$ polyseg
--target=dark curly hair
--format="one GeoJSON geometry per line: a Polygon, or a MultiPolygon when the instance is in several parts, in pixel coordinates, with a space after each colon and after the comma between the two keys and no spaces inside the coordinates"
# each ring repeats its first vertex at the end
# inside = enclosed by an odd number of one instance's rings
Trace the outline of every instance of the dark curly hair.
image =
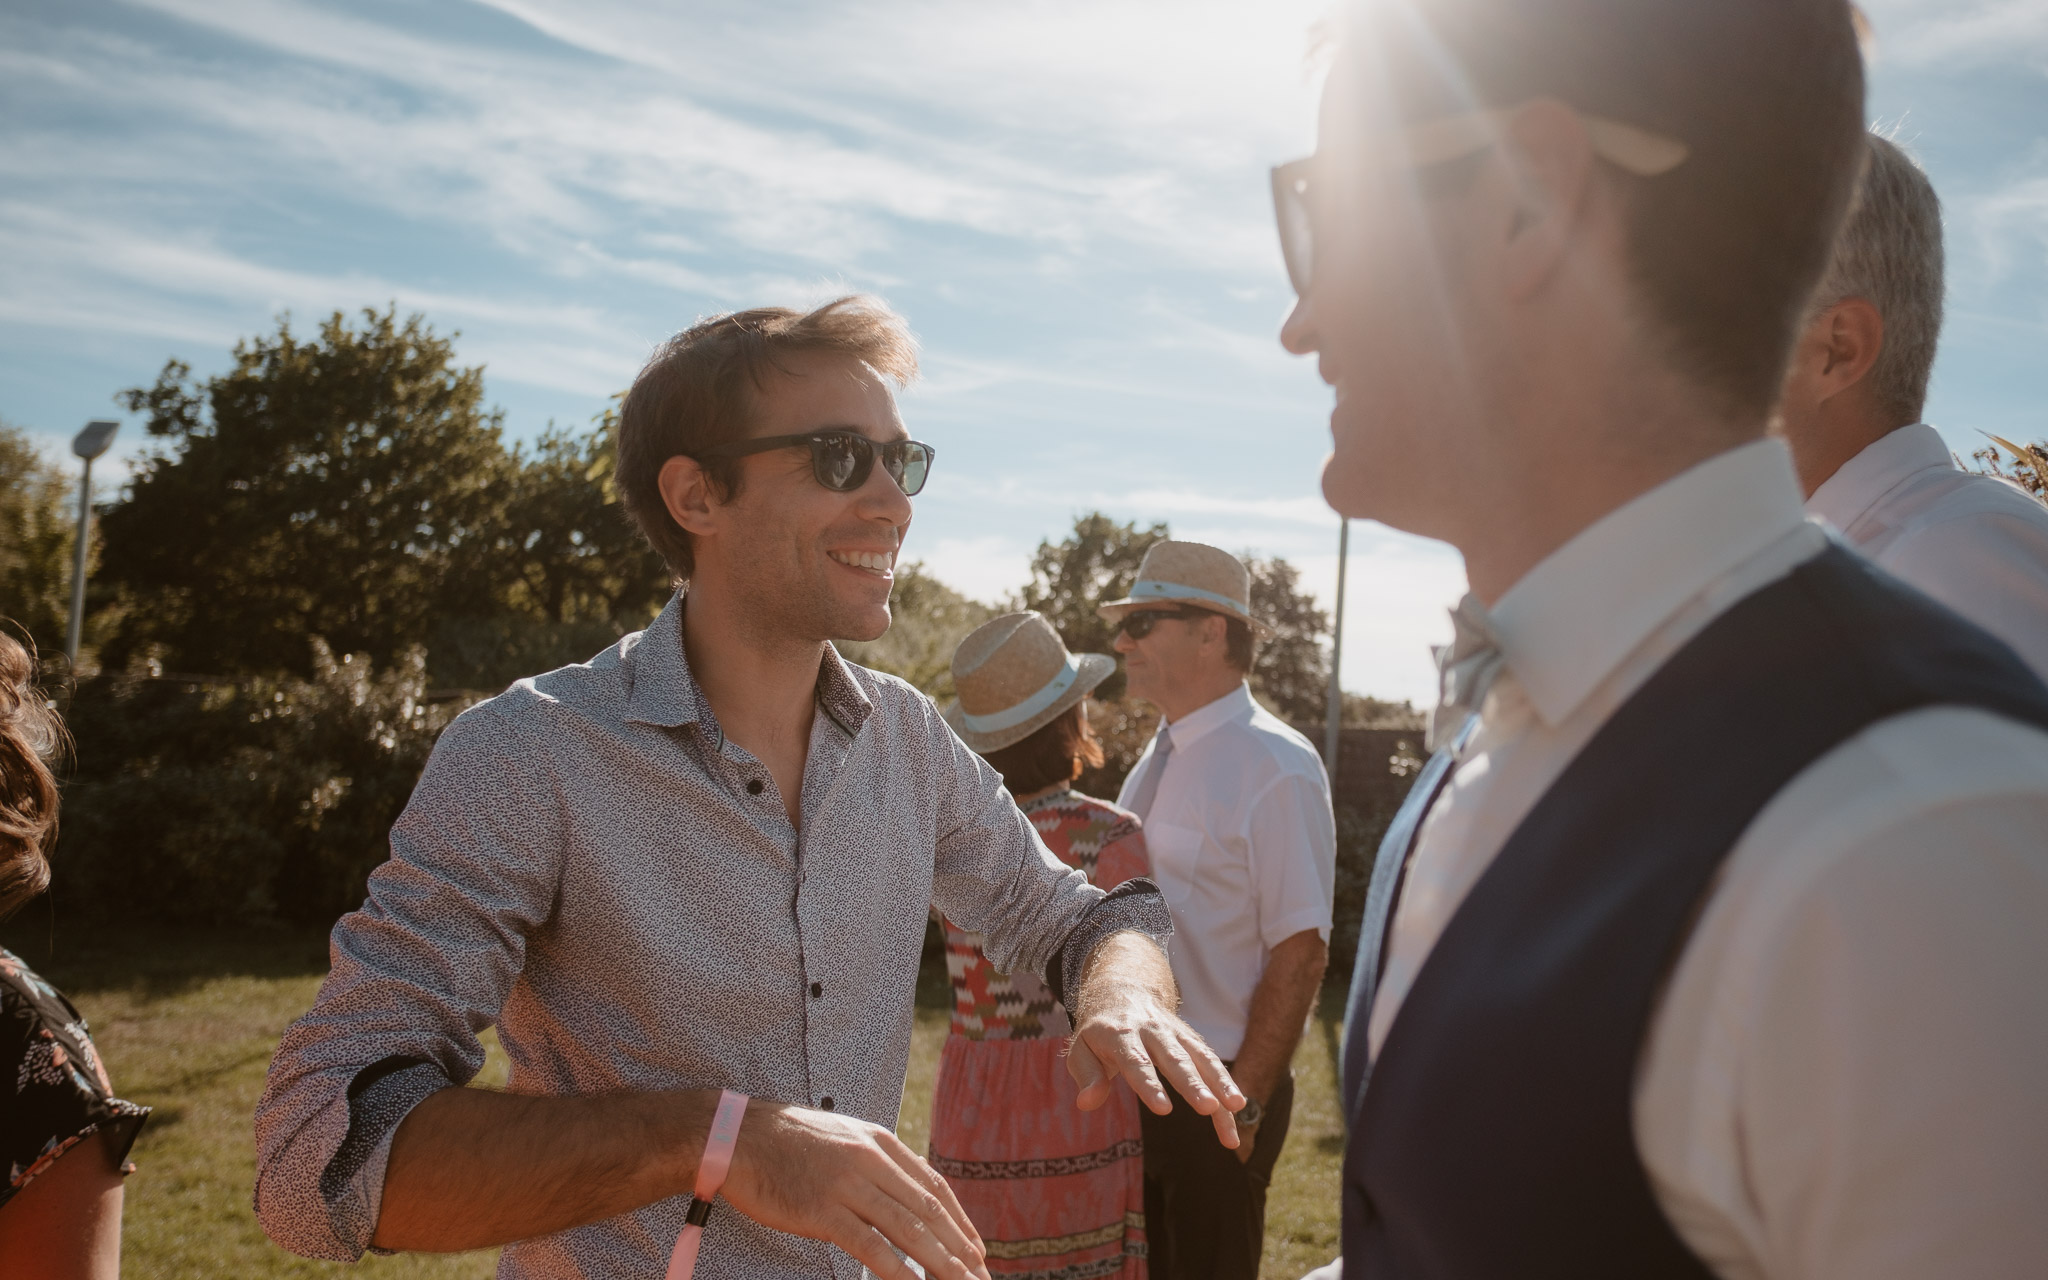
{"type": "Polygon", "coordinates": [[[0,920],[45,890],[51,877],[45,850],[54,842],[58,822],[59,792],[49,763],[67,746],[67,734],[56,712],[37,684],[38,667],[34,652],[0,630],[0,920]]]}

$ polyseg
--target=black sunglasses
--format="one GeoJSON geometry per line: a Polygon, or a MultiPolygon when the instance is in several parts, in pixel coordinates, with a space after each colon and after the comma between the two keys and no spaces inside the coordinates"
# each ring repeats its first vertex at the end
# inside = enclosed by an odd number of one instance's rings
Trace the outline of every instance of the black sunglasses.
{"type": "Polygon", "coordinates": [[[907,497],[917,495],[925,485],[936,451],[929,445],[909,439],[878,443],[852,430],[834,430],[742,440],[703,451],[699,459],[734,458],[785,448],[806,447],[810,452],[813,474],[819,485],[836,492],[855,492],[867,483],[879,452],[884,470],[907,497]]]}
{"type": "Polygon", "coordinates": [[[1166,619],[1193,621],[1212,617],[1223,616],[1211,610],[1189,607],[1171,609],[1137,610],[1126,613],[1118,625],[1118,630],[1134,639],[1143,639],[1153,631],[1159,621],[1166,619]]]}

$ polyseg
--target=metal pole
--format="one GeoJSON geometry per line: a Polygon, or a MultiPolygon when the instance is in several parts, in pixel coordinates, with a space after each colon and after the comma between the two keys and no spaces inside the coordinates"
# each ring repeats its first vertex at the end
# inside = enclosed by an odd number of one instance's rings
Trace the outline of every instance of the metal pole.
{"type": "Polygon", "coordinates": [[[105,453],[119,429],[121,423],[111,420],[96,420],[88,423],[72,441],[73,454],[83,460],[84,466],[81,488],[75,551],[72,602],[66,650],[72,673],[76,671],[81,640],[87,561],[90,536],[91,506],[91,468],[93,460],[105,453]]]}
{"type": "Polygon", "coordinates": [[[91,513],[91,478],[92,458],[84,458],[74,560],[73,589],[66,651],[71,672],[76,671],[81,640],[91,513]]]}
{"type": "Polygon", "coordinates": [[[1325,767],[1334,786],[1337,775],[1341,738],[1341,722],[1343,699],[1340,675],[1348,556],[1348,518],[1340,518],[1340,536],[1335,613],[1326,716],[1325,767]]]}

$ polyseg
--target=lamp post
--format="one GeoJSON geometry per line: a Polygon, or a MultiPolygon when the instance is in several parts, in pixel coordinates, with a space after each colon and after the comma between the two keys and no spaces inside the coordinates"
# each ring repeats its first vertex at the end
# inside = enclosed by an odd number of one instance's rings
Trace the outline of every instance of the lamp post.
{"type": "Polygon", "coordinates": [[[1348,551],[1348,518],[1340,517],[1340,539],[1337,575],[1336,604],[1326,717],[1325,748],[1326,768],[1333,787],[1337,776],[1341,737],[1342,693],[1340,675],[1348,551]]]}
{"type": "Polygon", "coordinates": [[[74,561],[73,591],[66,651],[71,669],[75,672],[81,639],[91,515],[91,471],[93,461],[106,452],[119,428],[119,421],[95,420],[87,423],[72,443],[73,453],[84,461],[74,561]]]}

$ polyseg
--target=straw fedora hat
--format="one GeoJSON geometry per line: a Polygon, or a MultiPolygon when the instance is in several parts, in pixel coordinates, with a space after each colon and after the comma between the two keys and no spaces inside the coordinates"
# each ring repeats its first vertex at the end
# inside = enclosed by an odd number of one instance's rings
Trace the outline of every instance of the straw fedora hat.
{"type": "Polygon", "coordinates": [[[1038,613],[1026,611],[1003,614],[973,631],[957,647],[951,665],[958,698],[943,714],[947,722],[970,748],[985,754],[1018,743],[1072,708],[1116,669],[1115,658],[1097,654],[1071,655],[1050,623],[1038,613]]]}
{"type": "Polygon", "coordinates": [[[1244,564],[1233,555],[1205,544],[1167,540],[1154,543],[1146,552],[1128,597],[1100,605],[1097,614],[1118,625],[1126,613],[1139,606],[1176,603],[1202,607],[1246,622],[1260,639],[1270,638],[1273,630],[1250,613],[1250,575],[1244,564]]]}

